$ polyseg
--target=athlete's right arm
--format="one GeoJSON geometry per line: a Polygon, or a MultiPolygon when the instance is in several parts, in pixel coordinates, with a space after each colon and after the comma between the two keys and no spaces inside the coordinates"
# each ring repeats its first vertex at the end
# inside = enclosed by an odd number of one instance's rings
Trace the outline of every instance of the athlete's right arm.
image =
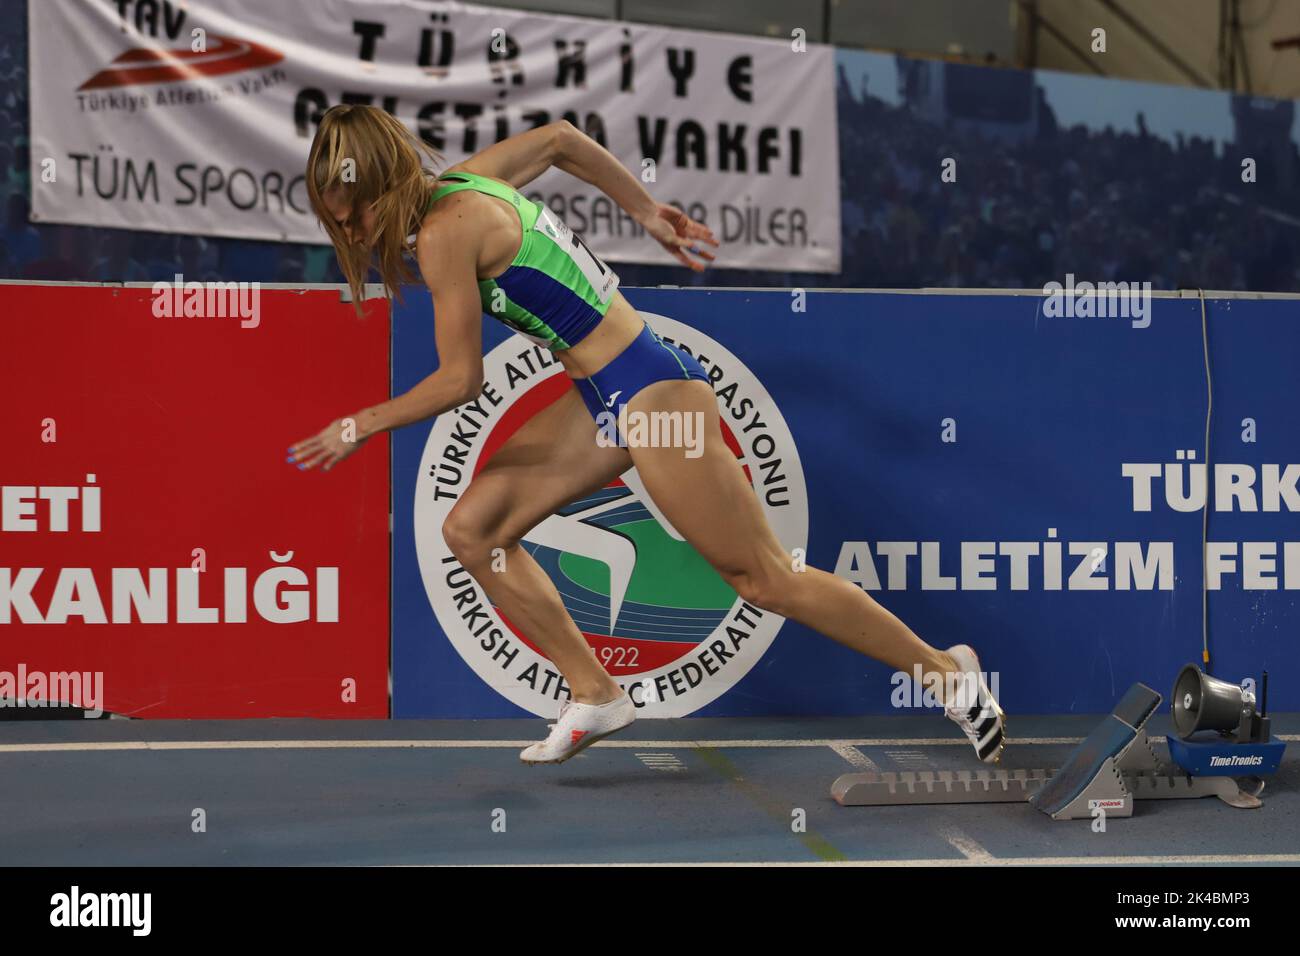
{"type": "Polygon", "coordinates": [[[361,412],[357,424],[361,437],[410,424],[441,413],[475,398],[482,392],[483,376],[481,328],[482,309],[477,286],[477,263],[482,237],[468,217],[455,215],[458,206],[453,195],[436,221],[436,228],[424,228],[416,244],[420,269],[433,296],[438,369],[402,395],[361,412]]]}

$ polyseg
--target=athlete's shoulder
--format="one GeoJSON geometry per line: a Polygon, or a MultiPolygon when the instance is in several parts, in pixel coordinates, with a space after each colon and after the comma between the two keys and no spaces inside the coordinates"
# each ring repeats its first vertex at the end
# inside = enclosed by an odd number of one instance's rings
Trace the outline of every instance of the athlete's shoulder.
{"type": "Polygon", "coordinates": [[[488,174],[477,168],[473,156],[469,159],[448,168],[438,175],[440,180],[446,177],[465,179],[493,184],[513,191],[515,187],[507,181],[488,174]]]}
{"type": "Polygon", "coordinates": [[[419,245],[449,241],[461,242],[481,232],[484,227],[480,213],[487,207],[481,202],[487,197],[470,190],[464,190],[438,199],[420,224],[419,245]]]}
{"type": "Polygon", "coordinates": [[[498,188],[496,196],[480,188],[484,185],[500,187],[508,191],[511,187],[496,180],[468,173],[475,180],[483,180],[473,184],[475,188],[462,188],[438,196],[438,191],[444,187],[463,183],[462,179],[441,177],[458,177],[461,173],[449,170],[444,172],[435,184],[433,194],[434,200],[425,221],[455,220],[473,216],[478,213],[497,208],[497,202],[505,197],[498,188]]]}
{"type": "Polygon", "coordinates": [[[470,191],[456,193],[440,199],[424,218],[416,238],[415,248],[420,258],[431,255],[441,259],[452,257],[472,258],[477,256],[486,227],[482,213],[483,207],[470,191]]]}
{"type": "Polygon", "coordinates": [[[469,195],[490,196],[507,199],[517,197],[522,200],[522,196],[511,183],[477,171],[468,162],[451,167],[439,174],[437,188],[457,187],[451,196],[469,195]]]}

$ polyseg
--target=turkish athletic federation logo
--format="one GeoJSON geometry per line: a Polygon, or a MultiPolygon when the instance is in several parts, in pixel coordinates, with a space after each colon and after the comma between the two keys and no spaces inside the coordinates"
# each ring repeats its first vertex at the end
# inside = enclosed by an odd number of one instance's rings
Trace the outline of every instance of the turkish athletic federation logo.
{"type": "Polygon", "coordinates": [[[175,50],[166,50],[151,46],[130,49],[117,56],[111,66],[95,74],[77,89],[82,91],[195,80],[262,68],[280,62],[284,57],[282,53],[252,41],[210,34],[206,39],[206,49],[198,51],[186,47],[175,50]]]}
{"type": "MultiPolygon", "coordinates": [[[[785,619],[746,604],[664,517],[632,469],[606,487],[546,518],[521,543],[554,581],[567,609],[607,670],[630,693],[642,717],[683,717],[710,703],[734,686],[764,655],[785,619]]],[[[496,404],[484,399],[437,418],[422,454],[413,515],[417,554],[424,586],[436,618],[459,654],[486,683],[521,708],[549,717],[569,694],[554,666],[490,601],[485,592],[452,555],[442,537],[442,524],[473,476],[508,437],[535,413],[573,386],[557,362],[542,369],[532,356],[537,349],[514,335],[484,357],[485,390],[500,399],[496,404]]],[[[657,333],[695,355],[712,375],[725,440],[742,465],[774,533],[787,551],[807,547],[808,511],[804,475],[794,442],[780,411],[756,377],[735,356],[705,334],[662,315],[641,313],[657,333]]]]}

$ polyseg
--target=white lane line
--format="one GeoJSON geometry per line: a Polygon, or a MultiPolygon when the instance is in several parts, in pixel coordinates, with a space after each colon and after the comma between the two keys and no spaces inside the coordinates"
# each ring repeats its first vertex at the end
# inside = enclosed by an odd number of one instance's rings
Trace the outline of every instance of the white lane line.
{"type": "Polygon", "coordinates": [[[671,753],[651,753],[639,752],[634,755],[647,767],[654,770],[680,772],[687,769],[677,756],[671,753]]]}
{"type": "Polygon", "coordinates": [[[956,828],[947,828],[938,832],[943,839],[960,852],[967,860],[989,864],[998,862],[992,854],[972,838],[956,828]]]}
{"type": "MultiPolygon", "coordinates": [[[[340,749],[378,749],[401,748],[440,749],[515,749],[531,745],[536,740],[467,740],[421,739],[398,740],[359,739],[355,740],[235,740],[213,741],[87,741],[81,742],[0,744],[0,753],[42,753],[100,751],[182,750],[340,749]]],[[[810,748],[927,746],[968,748],[971,744],[965,738],[887,738],[827,739],[603,740],[593,747],[653,750],[693,749],[701,747],[720,749],[810,748]]],[[[1040,738],[1010,738],[1010,745],[1072,745],[1082,741],[1080,737],[1044,737],[1040,738]]],[[[1275,735],[1273,739],[1300,740],[1300,735],[1275,735]]],[[[1151,736],[1152,742],[1163,742],[1163,736],[1151,736]]]]}
{"type": "MultiPolygon", "coordinates": [[[[236,740],[214,741],[97,741],[53,743],[1,744],[0,752],[47,752],[113,750],[234,750],[257,749],[356,749],[405,748],[468,749],[521,748],[537,741],[533,740],[434,740],[426,739],[392,740],[359,739],[355,740],[236,740]]],[[[969,742],[963,738],[907,739],[825,739],[635,740],[604,740],[592,746],[640,749],[694,749],[700,747],[737,749],[766,748],[893,746],[904,745],[970,747],[969,742]]],[[[1082,738],[1017,738],[1012,742],[1023,744],[1078,744],[1082,738]]]]}
{"type": "Polygon", "coordinates": [[[852,765],[866,771],[873,772],[879,771],[879,767],[855,746],[847,743],[831,745],[832,749],[852,765]]]}
{"type": "Polygon", "coordinates": [[[715,862],[581,863],[438,864],[400,864],[396,866],[417,867],[445,866],[450,868],[479,866],[544,868],[649,867],[880,867],[888,868],[915,867],[1072,866],[1243,864],[1254,865],[1300,863],[1300,854],[1223,855],[1109,856],[991,858],[987,859],[947,858],[888,860],[787,862],[776,861],[750,862],[723,861],[715,862]]]}
{"type": "Polygon", "coordinates": [[[893,750],[886,752],[886,756],[902,766],[916,768],[928,768],[932,765],[929,757],[921,751],[913,750],[893,750]]]}

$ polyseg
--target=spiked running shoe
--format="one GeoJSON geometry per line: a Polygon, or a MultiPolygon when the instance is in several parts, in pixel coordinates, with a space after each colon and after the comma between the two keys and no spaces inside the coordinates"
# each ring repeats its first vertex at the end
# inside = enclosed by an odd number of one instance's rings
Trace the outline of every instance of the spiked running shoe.
{"type": "Polygon", "coordinates": [[[1005,745],[1006,716],[989,690],[982,675],[978,658],[972,648],[967,645],[956,645],[946,650],[958,665],[958,673],[952,687],[945,685],[945,694],[952,693],[952,699],[946,701],[945,714],[958,725],[974,747],[980,760],[986,763],[998,763],[1005,745]]]}
{"type": "Polygon", "coordinates": [[[545,741],[527,747],[520,754],[520,759],[527,764],[561,763],[598,741],[630,725],[636,717],[634,704],[625,692],[618,697],[601,705],[585,704],[570,700],[561,705],[557,723],[549,725],[551,731],[545,741]]]}

